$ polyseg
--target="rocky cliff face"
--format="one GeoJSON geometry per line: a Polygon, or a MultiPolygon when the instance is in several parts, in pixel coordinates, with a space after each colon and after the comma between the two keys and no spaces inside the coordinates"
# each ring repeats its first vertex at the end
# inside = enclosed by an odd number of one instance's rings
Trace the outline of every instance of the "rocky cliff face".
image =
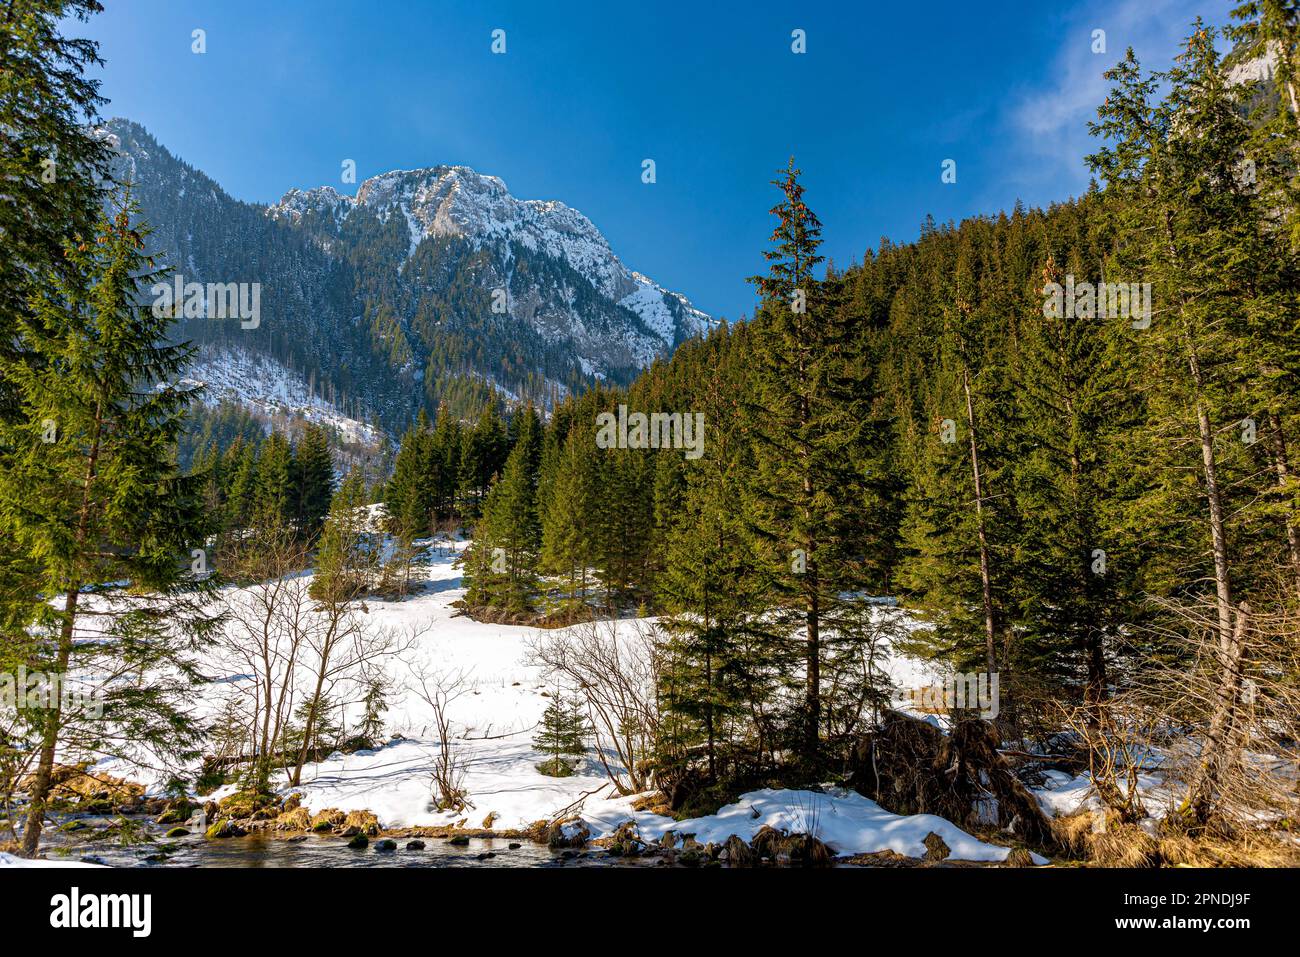
{"type": "Polygon", "coordinates": [[[356,419],[374,417],[399,430],[420,403],[472,403],[491,393],[543,401],[601,379],[624,381],[684,340],[706,331],[713,322],[686,299],[625,266],[590,219],[561,202],[517,199],[500,179],[459,165],[385,173],[362,182],[354,198],[327,186],[291,191],[270,207],[236,201],[207,176],[173,156],[136,123],[114,119],[99,130],[120,153],[119,176],[130,180],[162,263],[194,282],[260,282],[264,320],[256,330],[197,318],[182,322],[181,334],[200,344],[209,365],[228,353],[273,360],[356,419]]]}

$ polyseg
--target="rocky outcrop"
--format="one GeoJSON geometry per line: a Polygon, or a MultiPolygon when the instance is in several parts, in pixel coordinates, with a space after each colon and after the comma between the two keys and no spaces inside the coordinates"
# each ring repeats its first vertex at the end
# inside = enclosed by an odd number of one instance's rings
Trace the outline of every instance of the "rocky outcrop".
{"type": "Polygon", "coordinates": [[[375,814],[367,810],[349,812],[337,832],[342,836],[349,837],[357,835],[363,835],[367,838],[377,836],[381,828],[375,814]]]}
{"type": "Polygon", "coordinates": [[[936,862],[945,860],[950,856],[951,850],[944,840],[936,832],[930,831],[923,840],[926,850],[923,858],[927,861],[936,862]]]}
{"type": "Polygon", "coordinates": [[[589,827],[580,817],[574,816],[552,822],[546,832],[546,843],[552,848],[573,848],[586,846],[591,836],[589,827]]]}
{"type": "Polygon", "coordinates": [[[287,810],[283,810],[275,820],[274,825],[276,830],[285,831],[305,831],[311,829],[312,819],[307,809],[300,807],[295,807],[287,810]]]}
{"type": "Polygon", "coordinates": [[[205,833],[205,837],[209,839],[217,839],[243,836],[248,832],[231,817],[223,817],[212,824],[205,833]]]}
{"type": "Polygon", "coordinates": [[[337,809],[329,808],[318,813],[311,819],[310,826],[311,830],[318,833],[332,831],[336,828],[341,827],[346,818],[345,814],[337,809]]]}
{"type": "Polygon", "coordinates": [[[606,844],[609,854],[616,856],[638,856],[644,852],[648,845],[641,837],[635,823],[631,821],[626,821],[618,826],[606,844]]]}

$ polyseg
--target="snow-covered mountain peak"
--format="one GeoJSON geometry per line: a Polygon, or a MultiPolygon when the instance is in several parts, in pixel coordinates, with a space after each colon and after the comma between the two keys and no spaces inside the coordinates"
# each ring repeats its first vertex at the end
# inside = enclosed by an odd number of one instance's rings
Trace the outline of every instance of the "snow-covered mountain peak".
{"type": "MultiPolygon", "coordinates": [[[[267,359],[304,378],[307,390],[360,420],[375,415],[386,425],[406,423],[418,401],[464,401],[485,383],[507,398],[545,402],[597,380],[624,382],[686,339],[708,330],[713,321],[682,297],[626,266],[588,216],[558,200],[518,199],[502,179],[458,164],[394,170],[364,180],[350,196],[341,185],[291,189],[271,206],[236,200],[200,170],[174,156],[142,127],[127,120],[112,120],[95,130],[116,152],[114,176],[134,183],[156,255],[196,281],[255,281],[261,283],[267,322],[236,341],[251,359],[267,359]]],[[[219,323],[187,322],[179,334],[226,355],[235,344],[219,323]]],[[[246,405],[273,375],[247,375],[238,380],[249,387],[246,405]]]]}
{"type": "Polygon", "coordinates": [[[306,191],[295,189],[289,190],[275,207],[270,207],[271,214],[278,218],[282,218],[297,223],[305,213],[325,211],[337,222],[342,222],[354,203],[353,198],[340,193],[331,186],[320,186],[306,191]]]}
{"type": "Polygon", "coordinates": [[[1248,59],[1242,59],[1229,68],[1226,81],[1231,85],[1265,83],[1270,82],[1276,74],[1281,47],[1277,41],[1270,41],[1261,48],[1256,48],[1248,59]]]}
{"type": "Polygon", "coordinates": [[[639,363],[648,361],[655,352],[708,329],[713,319],[691,306],[685,296],[668,291],[644,275],[626,268],[595,224],[579,211],[557,200],[520,200],[511,194],[502,178],[461,165],[441,165],[427,168],[391,171],[363,180],[353,200],[330,187],[290,191],[268,214],[297,224],[308,210],[327,213],[337,226],[356,211],[367,210],[386,223],[394,214],[403,217],[409,234],[408,259],[426,238],[444,236],[465,240],[475,247],[490,246],[508,260],[515,243],[530,252],[563,260],[604,297],[636,314],[661,345],[636,349],[639,363]]]}

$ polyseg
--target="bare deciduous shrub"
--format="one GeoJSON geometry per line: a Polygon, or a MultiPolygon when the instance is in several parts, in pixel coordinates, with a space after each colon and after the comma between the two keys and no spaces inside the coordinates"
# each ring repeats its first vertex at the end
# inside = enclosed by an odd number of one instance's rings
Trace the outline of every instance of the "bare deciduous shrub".
{"type": "Polygon", "coordinates": [[[250,534],[229,554],[235,576],[247,583],[226,596],[229,623],[216,645],[216,663],[238,679],[230,681],[214,740],[219,764],[251,763],[250,787],[269,788],[272,771],[283,768],[291,784],[300,784],[303,768],[309,757],[322,703],[337,696],[339,689],[357,688],[383,661],[413,648],[428,628],[414,625],[404,631],[371,622],[363,598],[373,573],[371,567],[350,567],[351,575],[332,578],[335,587],[321,589],[321,578],[309,576],[307,548],[283,525],[271,524],[250,534]],[[305,727],[295,728],[293,720],[296,702],[305,702],[305,727]]]}
{"type": "Polygon", "coordinates": [[[302,571],[308,563],[306,550],[287,526],[277,524],[261,529],[230,556],[233,576],[252,582],[228,596],[229,624],[217,645],[218,661],[232,674],[252,678],[231,683],[245,701],[243,709],[250,717],[250,750],[253,762],[253,787],[268,788],[272,760],[281,746],[293,709],[295,669],[312,614],[309,577],[302,571]]]}
{"type": "Polygon", "coordinates": [[[437,735],[438,747],[431,773],[433,803],[438,810],[464,810],[467,806],[464,782],[466,770],[453,740],[450,710],[455,701],[471,690],[469,674],[463,670],[436,670],[423,661],[411,662],[408,687],[430,707],[437,735]]]}
{"type": "Polygon", "coordinates": [[[1139,788],[1139,773],[1151,769],[1152,714],[1130,695],[1117,695],[1103,702],[1071,706],[1058,706],[1061,724],[1077,738],[1086,757],[1093,789],[1106,809],[1124,823],[1137,823],[1147,816],[1139,788]]]}
{"type": "Polygon", "coordinates": [[[1166,754],[1163,768],[1175,790],[1185,796],[1177,809],[1179,818],[1197,830],[1209,829],[1221,835],[1241,834],[1271,820],[1294,817],[1298,808],[1297,769],[1300,765],[1300,690],[1295,683],[1300,645],[1300,613],[1286,601],[1259,602],[1268,612],[1253,611],[1244,602],[1237,610],[1231,640],[1224,640],[1215,624],[1216,609],[1211,603],[1160,603],[1170,622],[1168,635],[1187,660],[1153,665],[1134,699],[1159,720],[1151,722],[1162,733],[1152,742],[1166,754]]]}
{"type": "Polygon", "coordinates": [[[559,676],[581,694],[595,729],[596,754],[613,786],[622,794],[634,794],[650,789],[650,759],[660,717],[656,697],[660,673],[660,651],[651,626],[638,621],[628,622],[589,622],[543,635],[530,646],[530,661],[546,670],[548,676],[559,676]]]}
{"type": "Polygon", "coordinates": [[[306,635],[303,649],[304,665],[308,679],[306,693],[310,708],[300,747],[290,774],[290,784],[300,784],[302,770],[309,753],[316,707],[333,696],[341,683],[359,687],[389,658],[399,657],[417,645],[430,628],[426,625],[413,625],[404,630],[377,626],[368,620],[364,611],[354,606],[344,608],[322,606],[316,619],[306,635]]]}

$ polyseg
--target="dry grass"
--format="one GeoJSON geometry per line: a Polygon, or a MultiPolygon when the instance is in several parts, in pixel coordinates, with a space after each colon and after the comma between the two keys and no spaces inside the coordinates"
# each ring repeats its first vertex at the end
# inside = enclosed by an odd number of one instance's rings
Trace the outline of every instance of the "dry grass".
{"type": "Polygon", "coordinates": [[[1087,866],[1125,868],[1182,867],[1291,867],[1300,865],[1300,845],[1270,832],[1260,831],[1240,832],[1233,836],[1204,832],[1193,834],[1163,822],[1152,828],[1124,822],[1116,814],[1086,810],[1054,819],[1053,826],[1059,843],[1069,857],[1087,866]]]}

